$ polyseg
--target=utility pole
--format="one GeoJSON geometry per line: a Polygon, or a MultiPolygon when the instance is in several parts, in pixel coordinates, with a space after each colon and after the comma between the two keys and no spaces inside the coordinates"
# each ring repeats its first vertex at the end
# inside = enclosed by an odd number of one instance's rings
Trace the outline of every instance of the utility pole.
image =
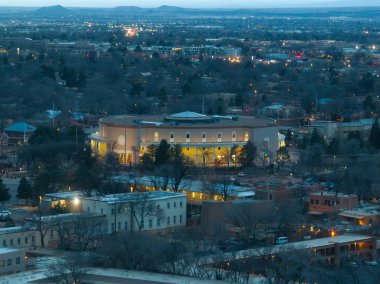
{"type": "Polygon", "coordinates": [[[202,114],[205,114],[205,104],[204,97],[203,95],[202,102],[202,114]]]}
{"type": "Polygon", "coordinates": [[[318,111],[318,95],[316,92],[315,98],[316,110],[316,114],[318,111]]]}
{"type": "Polygon", "coordinates": [[[52,120],[53,128],[55,128],[55,105],[53,101],[53,107],[52,116],[52,120]]]}

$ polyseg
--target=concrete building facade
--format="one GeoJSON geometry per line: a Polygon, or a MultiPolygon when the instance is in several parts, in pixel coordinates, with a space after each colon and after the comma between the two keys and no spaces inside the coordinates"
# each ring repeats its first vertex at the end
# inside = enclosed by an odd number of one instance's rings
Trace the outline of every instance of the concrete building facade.
{"type": "Polygon", "coordinates": [[[99,131],[91,136],[91,144],[93,151],[101,156],[111,153],[117,154],[122,164],[131,164],[138,163],[140,158],[148,149],[149,145],[158,145],[163,138],[171,145],[180,144],[184,154],[192,160],[195,165],[214,165],[215,163],[233,165],[236,161],[236,155],[233,150],[243,147],[248,141],[252,141],[256,146],[261,159],[267,160],[279,149],[279,140],[278,127],[275,120],[262,118],[230,116],[209,116],[188,111],[167,116],[116,116],[104,118],[99,121],[99,131]]]}
{"type": "Polygon", "coordinates": [[[0,248],[0,275],[3,274],[7,274],[19,272],[27,270],[26,269],[26,263],[25,258],[26,260],[26,255],[24,251],[18,249],[8,248],[0,248]]]}
{"type": "Polygon", "coordinates": [[[319,214],[337,212],[344,209],[352,209],[358,207],[358,199],[357,195],[352,195],[340,193],[325,191],[320,191],[316,192],[309,193],[309,214],[319,214]]]}
{"type": "Polygon", "coordinates": [[[140,192],[126,193],[86,198],[82,199],[83,205],[82,207],[85,212],[105,215],[108,225],[106,233],[112,233],[122,231],[145,231],[166,229],[186,225],[186,194],[163,191],[156,191],[152,192],[140,192]]]}

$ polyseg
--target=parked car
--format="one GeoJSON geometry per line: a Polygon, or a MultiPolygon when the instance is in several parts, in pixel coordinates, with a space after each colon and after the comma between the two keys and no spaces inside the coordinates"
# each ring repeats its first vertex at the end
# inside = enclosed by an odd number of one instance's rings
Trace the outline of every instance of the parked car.
{"type": "Polygon", "coordinates": [[[7,210],[4,210],[0,212],[0,220],[7,220],[11,219],[11,212],[7,210]]]}
{"type": "Polygon", "coordinates": [[[243,172],[239,172],[238,175],[238,177],[244,177],[247,175],[243,172]]]}
{"type": "Polygon", "coordinates": [[[220,249],[223,251],[233,251],[242,250],[246,248],[247,248],[248,245],[247,242],[241,240],[237,240],[237,239],[232,238],[220,242],[219,245],[220,249]]]}
{"type": "Polygon", "coordinates": [[[378,264],[379,263],[375,260],[371,261],[365,261],[366,264],[370,266],[377,266],[378,264]]]}
{"type": "Polygon", "coordinates": [[[288,243],[288,238],[286,237],[278,237],[276,240],[276,244],[279,245],[288,243]]]}

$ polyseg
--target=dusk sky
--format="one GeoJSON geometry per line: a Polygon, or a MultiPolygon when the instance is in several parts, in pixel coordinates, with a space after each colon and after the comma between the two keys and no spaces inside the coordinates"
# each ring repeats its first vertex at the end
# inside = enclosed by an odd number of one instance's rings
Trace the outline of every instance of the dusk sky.
{"type": "Polygon", "coordinates": [[[250,8],[270,6],[277,6],[282,7],[291,5],[292,6],[299,4],[303,5],[307,4],[337,2],[336,0],[261,0],[237,0],[233,1],[221,0],[220,1],[212,0],[207,1],[201,0],[126,0],[82,0],[75,1],[71,0],[16,0],[12,1],[6,0],[0,0],[0,6],[30,6],[34,7],[54,5],[60,5],[68,7],[104,7],[127,6],[132,5],[142,7],[156,7],[162,5],[171,5],[183,7],[202,8],[214,7],[223,8],[250,8]]]}

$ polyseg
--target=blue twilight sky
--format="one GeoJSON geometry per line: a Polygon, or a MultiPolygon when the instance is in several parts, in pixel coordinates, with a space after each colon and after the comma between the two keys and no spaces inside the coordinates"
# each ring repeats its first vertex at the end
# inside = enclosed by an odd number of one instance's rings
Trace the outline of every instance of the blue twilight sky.
{"type": "MultiPolygon", "coordinates": [[[[127,6],[132,5],[142,7],[157,7],[161,5],[170,5],[183,7],[200,8],[248,8],[277,6],[280,7],[303,5],[318,3],[318,4],[325,3],[338,2],[341,0],[232,0],[187,0],[12,0],[14,1],[6,0],[0,0],[0,6],[22,6],[35,7],[55,5],[61,5],[67,7],[104,7],[127,6]]],[[[367,0],[357,0],[360,2],[364,2],[367,0]]]]}

